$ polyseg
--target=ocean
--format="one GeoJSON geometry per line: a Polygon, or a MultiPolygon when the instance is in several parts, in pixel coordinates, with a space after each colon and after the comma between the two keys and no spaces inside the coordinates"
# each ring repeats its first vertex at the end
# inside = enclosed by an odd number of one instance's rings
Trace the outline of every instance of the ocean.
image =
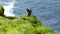
{"type": "Polygon", "coordinates": [[[27,15],[26,8],[32,9],[32,15],[36,16],[39,20],[43,22],[43,24],[47,25],[46,26],[51,28],[59,32],[60,32],[60,0],[0,0],[0,5],[3,5],[5,10],[5,13],[3,13],[7,16],[13,16],[20,17],[21,14],[26,13],[27,15]]]}

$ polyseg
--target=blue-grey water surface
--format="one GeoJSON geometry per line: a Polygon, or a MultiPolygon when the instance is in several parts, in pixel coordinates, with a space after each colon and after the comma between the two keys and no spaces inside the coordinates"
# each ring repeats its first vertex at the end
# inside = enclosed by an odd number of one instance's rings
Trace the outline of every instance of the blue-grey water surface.
{"type": "MultiPolygon", "coordinates": [[[[26,8],[28,8],[32,9],[33,12],[32,15],[35,15],[38,19],[42,21],[43,23],[44,24],[49,27],[50,27],[55,30],[59,32],[60,32],[60,0],[14,0],[17,2],[15,2],[13,10],[14,10],[13,13],[14,14],[18,17],[21,15],[19,14],[27,13],[26,10],[26,8]]],[[[8,5],[6,3],[12,2],[12,0],[0,0],[0,3],[3,5],[8,5]]]]}

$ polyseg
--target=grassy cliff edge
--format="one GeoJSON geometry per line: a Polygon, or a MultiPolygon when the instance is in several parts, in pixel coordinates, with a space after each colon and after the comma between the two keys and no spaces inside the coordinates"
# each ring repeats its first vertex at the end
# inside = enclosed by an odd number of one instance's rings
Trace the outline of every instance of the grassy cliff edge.
{"type": "MultiPolygon", "coordinates": [[[[0,34],[58,34],[58,33],[50,28],[47,27],[42,24],[42,22],[37,19],[36,16],[31,15],[29,18],[27,15],[28,14],[23,14],[19,17],[21,18],[13,17],[9,16],[11,17],[8,16],[6,17],[0,16],[0,34]]],[[[1,10],[0,8],[0,12],[3,12],[1,10]]]]}

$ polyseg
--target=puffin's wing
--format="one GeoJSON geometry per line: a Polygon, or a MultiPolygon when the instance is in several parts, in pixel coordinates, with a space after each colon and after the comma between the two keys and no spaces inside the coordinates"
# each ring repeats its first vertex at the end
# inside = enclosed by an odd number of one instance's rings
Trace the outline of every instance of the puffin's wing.
{"type": "Polygon", "coordinates": [[[26,8],[27,12],[31,12],[29,11],[31,10],[27,9],[26,8]]]}

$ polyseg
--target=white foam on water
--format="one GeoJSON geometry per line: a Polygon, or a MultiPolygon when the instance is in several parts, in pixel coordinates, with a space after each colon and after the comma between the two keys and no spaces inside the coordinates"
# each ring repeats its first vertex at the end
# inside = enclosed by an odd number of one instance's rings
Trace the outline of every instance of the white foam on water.
{"type": "Polygon", "coordinates": [[[13,13],[13,11],[15,0],[13,1],[7,4],[9,5],[5,6],[4,7],[5,10],[4,13],[7,17],[8,16],[15,16],[13,13]]]}

